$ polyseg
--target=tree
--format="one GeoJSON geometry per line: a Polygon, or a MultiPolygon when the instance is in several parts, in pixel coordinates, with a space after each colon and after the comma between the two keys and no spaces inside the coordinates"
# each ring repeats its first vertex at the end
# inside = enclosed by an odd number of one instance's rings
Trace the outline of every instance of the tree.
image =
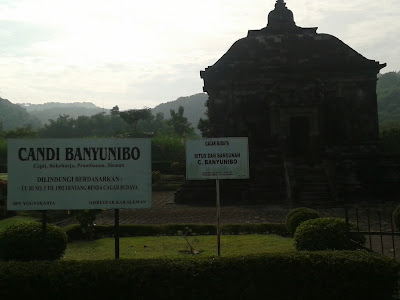
{"type": "Polygon", "coordinates": [[[28,126],[16,128],[15,130],[4,131],[3,134],[3,135],[5,139],[12,138],[33,138],[37,136],[37,131],[33,129],[31,125],[26,125],[28,126]]]}
{"type": "MultiPolygon", "coordinates": [[[[203,137],[207,138],[212,137],[212,129],[210,121],[209,116],[208,108],[207,107],[205,114],[208,117],[204,119],[200,117],[197,127],[200,131],[202,133],[202,137],[203,137]]],[[[207,106],[206,104],[205,106],[207,106]]]]}
{"type": "Polygon", "coordinates": [[[41,136],[51,138],[68,138],[75,137],[75,129],[74,131],[75,124],[75,120],[68,115],[59,115],[59,117],[55,121],[51,119],[49,120],[49,124],[46,124],[44,128],[41,133],[41,136]]]}
{"type": "Polygon", "coordinates": [[[119,114],[120,116],[125,122],[129,124],[134,131],[136,131],[138,121],[141,120],[147,120],[151,118],[152,117],[151,110],[150,108],[145,108],[143,109],[133,109],[126,111],[120,112],[119,114]]]}
{"type": "Polygon", "coordinates": [[[183,116],[184,112],[184,108],[183,106],[179,106],[178,111],[176,113],[174,109],[170,109],[171,119],[166,122],[173,127],[175,133],[176,133],[180,136],[184,136],[191,135],[194,133],[194,129],[188,121],[186,117],[183,116]]]}
{"type": "Polygon", "coordinates": [[[110,115],[113,117],[119,116],[120,113],[118,105],[114,106],[110,111],[110,115]]]}
{"type": "Polygon", "coordinates": [[[74,122],[74,127],[76,134],[75,136],[78,137],[88,137],[92,135],[93,133],[93,128],[94,130],[91,120],[91,118],[87,116],[79,116],[74,122]]]}

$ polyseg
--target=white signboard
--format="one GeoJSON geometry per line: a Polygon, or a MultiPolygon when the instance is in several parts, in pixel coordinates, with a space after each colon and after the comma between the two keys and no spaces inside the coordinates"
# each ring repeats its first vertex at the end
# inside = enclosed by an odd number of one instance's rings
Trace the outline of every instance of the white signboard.
{"type": "Polygon", "coordinates": [[[220,179],[244,179],[249,178],[248,141],[247,137],[230,137],[228,138],[191,139],[187,139],[186,144],[186,179],[191,180],[220,179]]]}
{"type": "Polygon", "coordinates": [[[8,210],[47,210],[145,208],[151,207],[151,139],[8,139],[8,210]]]}

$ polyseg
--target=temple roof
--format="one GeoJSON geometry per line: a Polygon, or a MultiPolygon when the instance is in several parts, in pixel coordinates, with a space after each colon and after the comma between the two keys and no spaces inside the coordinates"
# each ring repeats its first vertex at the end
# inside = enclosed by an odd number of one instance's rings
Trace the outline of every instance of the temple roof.
{"type": "Polygon", "coordinates": [[[320,70],[324,72],[336,71],[334,72],[353,71],[368,69],[377,73],[386,65],[366,58],[347,45],[339,39],[329,34],[320,34],[316,32],[317,27],[309,28],[304,28],[296,26],[292,12],[286,6],[284,0],[276,0],[275,9],[270,12],[268,16],[268,23],[266,27],[259,30],[250,30],[247,37],[241,39],[235,42],[227,52],[212,66],[208,67],[201,75],[203,77],[204,73],[216,71],[231,70],[234,68],[237,70],[244,69],[264,70],[269,69],[292,70],[310,69],[314,71],[320,70]]]}
{"type": "Polygon", "coordinates": [[[271,28],[269,29],[274,29],[278,31],[295,29],[297,27],[295,24],[293,14],[291,10],[290,10],[286,7],[286,3],[282,0],[278,0],[275,5],[275,9],[270,12],[268,16],[268,23],[267,27],[271,28]]]}

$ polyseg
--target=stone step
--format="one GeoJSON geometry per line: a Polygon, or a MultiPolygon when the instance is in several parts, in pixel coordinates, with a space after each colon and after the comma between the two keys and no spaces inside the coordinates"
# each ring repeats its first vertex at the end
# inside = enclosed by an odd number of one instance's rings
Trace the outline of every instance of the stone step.
{"type": "Polygon", "coordinates": [[[325,181],[311,181],[297,180],[298,183],[304,186],[317,186],[315,187],[324,186],[329,186],[327,182],[325,181]]]}
{"type": "Polygon", "coordinates": [[[314,192],[308,191],[306,192],[300,192],[300,196],[303,198],[304,197],[330,197],[330,193],[328,192],[314,192]]]}

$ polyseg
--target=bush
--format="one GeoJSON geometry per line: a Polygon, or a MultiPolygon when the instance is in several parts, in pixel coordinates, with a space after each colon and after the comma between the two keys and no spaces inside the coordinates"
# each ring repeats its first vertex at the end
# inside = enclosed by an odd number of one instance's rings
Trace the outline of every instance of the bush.
{"type": "Polygon", "coordinates": [[[0,178],[0,220],[8,215],[10,215],[7,210],[7,181],[5,180],[1,180],[0,178]]]}
{"type": "Polygon", "coordinates": [[[286,224],[288,232],[291,236],[293,236],[295,232],[297,227],[303,222],[311,219],[315,219],[320,217],[320,214],[315,210],[308,208],[304,207],[301,207],[294,209],[289,212],[286,217],[286,224]]]}
{"type": "Polygon", "coordinates": [[[53,262],[5,262],[0,264],[0,299],[86,299],[167,299],[182,300],[215,299],[235,299],[258,300],[263,298],[278,300],[296,299],[319,300],[390,299],[397,286],[399,267],[395,260],[383,256],[362,251],[327,251],[325,252],[294,252],[232,257],[187,259],[169,259],[76,261],[61,260],[53,262]]]}
{"type": "Polygon", "coordinates": [[[0,259],[5,260],[18,260],[22,261],[41,260],[53,260],[61,258],[65,251],[67,244],[67,237],[64,231],[52,224],[47,224],[45,241],[43,243],[43,235],[42,224],[38,222],[23,222],[8,227],[0,232],[0,259]]]}
{"type": "Polygon", "coordinates": [[[92,210],[76,210],[70,211],[70,214],[74,216],[75,219],[79,222],[82,233],[84,234],[87,240],[91,240],[94,238],[95,232],[95,222],[97,215],[101,214],[103,210],[99,209],[96,209],[92,210]]]}
{"type": "Polygon", "coordinates": [[[152,183],[155,183],[159,181],[161,177],[161,175],[160,171],[152,171],[152,183]]]}
{"type": "Polygon", "coordinates": [[[397,230],[400,230],[400,205],[398,205],[393,212],[392,216],[394,225],[397,230]]]}
{"type": "Polygon", "coordinates": [[[178,175],[183,174],[184,174],[184,168],[181,163],[177,162],[173,162],[170,167],[172,172],[172,174],[178,175]]]}
{"type": "MultiPolygon", "coordinates": [[[[303,222],[297,229],[294,236],[296,250],[307,250],[311,251],[328,250],[355,250],[358,248],[358,244],[365,244],[365,238],[363,235],[359,235],[355,233],[351,234],[348,229],[345,220],[340,218],[317,218],[319,219],[314,219],[303,222]]],[[[355,226],[350,223],[350,230],[355,226]]]]}
{"type": "Polygon", "coordinates": [[[6,197],[7,195],[7,181],[5,180],[1,180],[0,178],[0,196],[2,196],[6,197]]]}

